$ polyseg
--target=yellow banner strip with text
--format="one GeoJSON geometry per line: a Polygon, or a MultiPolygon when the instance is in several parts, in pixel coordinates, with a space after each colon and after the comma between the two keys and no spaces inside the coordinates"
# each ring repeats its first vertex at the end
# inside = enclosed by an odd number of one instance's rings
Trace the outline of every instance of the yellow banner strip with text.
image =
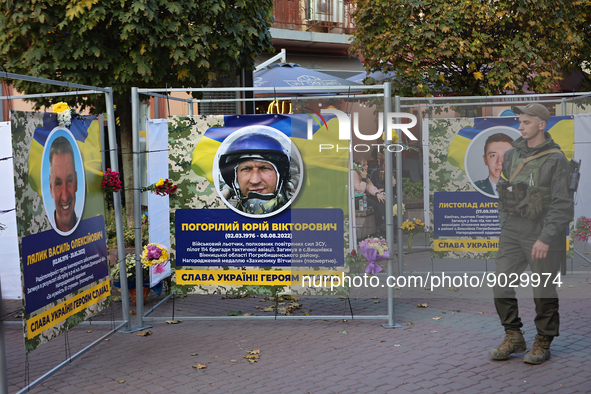
{"type": "Polygon", "coordinates": [[[106,280],[75,296],[70,298],[46,311],[27,320],[27,338],[31,339],[84,309],[97,303],[111,294],[110,281],[106,280]]]}
{"type": "Polygon", "coordinates": [[[237,285],[287,285],[302,286],[304,277],[308,276],[313,277],[317,280],[321,279],[330,283],[332,276],[341,278],[342,271],[316,271],[312,270],[300,271],[291,271],[287,270],[283,271],[235,270],[176,270],[177,285],[216,285],[220,284],[237,285]]]}
{"type": "Polygon", "coordinates": [[[434,251],[478,251],[482,252],[487,251],[498,251],[499,240],[497,239],[476,240],[472,239],[434,239],[434,251]]]}

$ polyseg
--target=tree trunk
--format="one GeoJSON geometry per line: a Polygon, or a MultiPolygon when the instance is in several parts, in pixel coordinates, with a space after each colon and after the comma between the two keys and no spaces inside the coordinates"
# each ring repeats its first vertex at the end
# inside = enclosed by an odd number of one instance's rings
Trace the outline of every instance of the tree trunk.
{"type": "Polygon", "coordinates": [[[130,96],[121,96],[117,102],[117,113],[120,120],[120,132],[122,159],[122,180],[124,191],[127,226],[134,227],[134,205],[133,158],[132,129],[132,120],[130,96]]]}

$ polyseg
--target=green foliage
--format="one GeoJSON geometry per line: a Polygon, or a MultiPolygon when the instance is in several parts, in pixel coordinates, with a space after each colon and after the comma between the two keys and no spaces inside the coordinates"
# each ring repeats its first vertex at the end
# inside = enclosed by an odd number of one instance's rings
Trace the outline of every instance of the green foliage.
{"type": "MultiPolygon", "coordinates": [[[[117,248],[116,226],[114,209],[111,208],[106,211],[105,220],[105,224],[109,248],[117,248]]],[[[124,229],[123,230],[125,248],[131,248],[135,246],[135,231],[133,227],[128,225],[125,219],[126,215],[125,208],[123,208],[122,211],[124,229]]],[[[146,222],[142,226],[142,245],[146,245],[148,242],[148,226],[146,222]]]]}
{"type": "Polygon", "coordinates": [[[507,89],[520,93],[526,89],[541,93],[552,91],[552,86],[561,78],[564,64],[580,55],[588,59],[590,51],[580,52],[586,32],[590,31],[588,20],[590,2],[582,0],[559,2],[552,0],[511,0],[479,1],[423,0],[391,0],[387,1],[359,0],[354,15],[357,24],[351,51],[364,56],[366,69],[370,71],[396,71],[396,77],[392,82],[393,91],[403,96],[426,95],[435,92],[474,95],[503,94],[507,89]]]}
{"type": "MultiPolygon", "coordinates": [[[[127,254],[125,258],[126,272],[126,278],[128,282],[134,282],[136,278],[136,266],[137,262],[135,254],[127,254]]],[[[117,264],[112,268],[111,273],[114,281],[121,282],[121,276],[119,264],[117,264]]],[[[149,272],[149,266],[145,265],[142,265],[142,278],[144,282],[149,281],[150,279],[149,272]]]]}
{"type": "MultiPolygon", "coordinates": [[[[130,87],[199,87],[216,78],[216,74],[231,74],[240,68],[254,68],[254,58],[262,52],[271,48],[271,38],[268,30],[272,0],[229,0],[179,0],[172,2],[168,0],[87,0],[79,2],[12,0],[0,3],[0,65],[8,72],[95,86],[113,86],[116,104],[120,97],[130,96],[130,87]]],[[[51,87],[24,81],[13,81],[16,88],[27,93],[49,92],[51,87]]],[[[77,98],[77,104],[93,105],[102,100],[77,98]]],[[[60,97],[38,101],[43,105],[60,97]]],[[[64,89],[57,86],[56,91],[64,89]]]]}
{"type": "Polygon", "coordinates": [[[403,178],[403,199],[416,199],[423,198],[423,182],[421,181],[414,183],[408,178],[403,178]]]}

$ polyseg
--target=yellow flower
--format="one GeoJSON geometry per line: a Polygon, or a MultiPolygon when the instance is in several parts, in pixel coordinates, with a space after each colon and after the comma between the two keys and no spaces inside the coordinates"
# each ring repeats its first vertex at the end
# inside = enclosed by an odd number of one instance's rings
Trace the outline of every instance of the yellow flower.
{"type": "Polygon", "coordinates": [[[161,177],[160,180],[154,185],[158,186],[162,186],[164,183],[164,181],[161,177]]]}
{"type": "Polygon", "coordinates": [[[70,109],[70,108],[67,103],[63,102],[59,102],[54,105],[53,110],[54,113],[60,113],[70,109]]]}

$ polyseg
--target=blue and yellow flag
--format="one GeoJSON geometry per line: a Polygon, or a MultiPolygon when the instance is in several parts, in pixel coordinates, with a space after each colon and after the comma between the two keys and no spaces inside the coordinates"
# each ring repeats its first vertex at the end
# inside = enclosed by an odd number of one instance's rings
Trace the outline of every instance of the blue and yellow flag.
{"type": "MultiPolygon", "coordinates": [[[[85,171],[86,187],[86,198],[83,219],[103,213],[102,186],[103,173],[99,123],[96,115],[89,116],[78,116],[73,118],[69,129],[76,140],[82,156],[85,171]]],[[[35,129],[28,159],[28,179],[30,187],[42,198],[41,185],[41,166],[44,147],[51,131],[58,126],[57,117],[51,113],[45,113],[43,117],[43,126],[35,129]]]]}
{"type": "MultiPolygon", "coordinates": [[[[464,163],[466,151],[473,138],[481,132],[493,127],[505,126],[518,130],[519,126],[519,122],[518,118],[512,117],[501,117],[499,118],[475,118],[473,127],[465,128],[461,129],[452,141],[448,149],[448,154],[447,158],[449,163],[459,168],[465,172],[464,163]]],[[[569,116],[551,116],[547,125],[546,129],[550,134],[555,142],[560,146],[565,155],[570,161],[574,156],[574,119],[569,116]]]]}
{"type": "Polygon", "coordinates": [[[339,141],[341,146],[338,150],[339,124],[335,115],[305,114],[284,115],[280,114],[270,114],[268,115],[254,115],[224,116],[224,127],[216,127],[208,129],[193,150],[191,167],[196,174],[204,177],[213,184],[212,170],[214,159],[218,149],[227,136],[238,130],[247,126],[259,125],[271,127],[281,132],[291,139],[300,152],[304,163],[305,171],[301,192],[294,206],[301,208],[341,208],[347,213],[346,186],[348,182],[348,140],[339,141]],[[312,118],[312,138],[308,140],[308,122],[312,118]],[[333,195],[343,193],[344,198],[335,200],[333,195]],[[333,149],[322,149],[321,146],[333,146],[333,149]],[[336,207],[334,201],[339,201],[336,207]]]}

